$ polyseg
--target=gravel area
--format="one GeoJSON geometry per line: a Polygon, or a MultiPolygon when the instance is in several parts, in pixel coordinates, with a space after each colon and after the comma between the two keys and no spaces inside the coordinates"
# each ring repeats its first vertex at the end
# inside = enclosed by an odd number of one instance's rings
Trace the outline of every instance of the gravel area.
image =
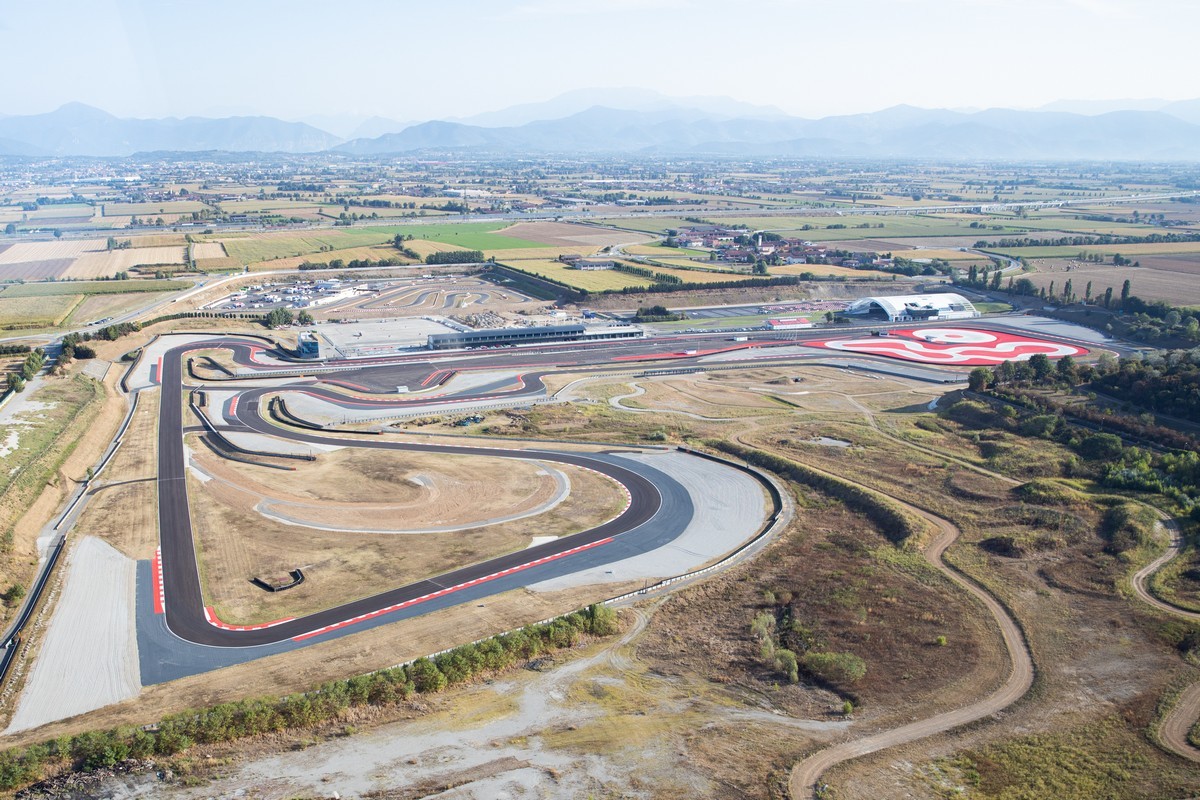
{"type": "Polygon", "coordinates": [[[1112,338],[1098,331],[1068,322],[1036,316],[1014,316],[992,320],[1004,326],[1029,333],[1037,333],[1067,337],[1094,343],[1108,343],[1114,341],[1112,338]]]}
{"type": "Polygon", "coordinates": [[[43,642],[6,734],[29,729],[99,708],[136,696],[141,689],[133,613],[136,563],[97,537],[84,537],[70,554],[66,579],[43,642]]]}
{"type": "Polygon", "coordinates": [[[644,554],[530,585],[532,591],[553,591],[578,586],[641,579],[665,578],[694,570],[730,552],[758,532],[769,510],[768,500],[759,483],[749,475],[715,462],[678,452],[645,454],[623,454],[622,458],[638,461],[658,468],[674,477],[687,491],[695,510],[692,520],[682,534],[669,543],[644,554]]]}

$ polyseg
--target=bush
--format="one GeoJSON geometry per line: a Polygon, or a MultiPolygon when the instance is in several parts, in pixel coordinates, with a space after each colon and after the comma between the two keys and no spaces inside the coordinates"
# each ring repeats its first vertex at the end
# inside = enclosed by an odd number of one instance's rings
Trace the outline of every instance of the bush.
{"type": "Polygon", "coordinates": [[[849,652],[835,653],[819,653],[809,652],[803,656],[801,663],[805,670],[815,678],[821,681],[836,685],[852,684],[864,677],[867,669],[865,660],[849,652]]]}

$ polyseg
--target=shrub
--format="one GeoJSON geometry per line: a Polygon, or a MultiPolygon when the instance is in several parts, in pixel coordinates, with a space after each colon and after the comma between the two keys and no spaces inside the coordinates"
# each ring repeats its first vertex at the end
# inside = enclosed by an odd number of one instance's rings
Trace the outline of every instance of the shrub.
{"type": "Polygon", "coordinates": [[[819,680],[836,685],[852,684],[864,677],[867,669],[865,660],[849,652],[835,653],[818,653],[808,652],[803,657],[801,663],[806,671],[819,680]]]}

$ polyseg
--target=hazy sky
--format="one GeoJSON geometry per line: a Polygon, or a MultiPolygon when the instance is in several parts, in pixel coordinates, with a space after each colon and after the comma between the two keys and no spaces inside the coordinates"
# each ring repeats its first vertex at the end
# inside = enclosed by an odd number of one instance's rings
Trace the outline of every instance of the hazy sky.
{"type": "Polygon", "coordinates": [[[642,87],[673,95],[724,95],[806,116],[869,111],[900,103],[931,107],[1037,106],[1061,98],[1105,99],[1139,97],[1182,99],[1200,96],[1194,39],[1200,27],[1200,3],[1195,0],[601,0],[193,0],[43,0],[0,5],[0,47],[6,67],[0,95],[0,114],[45,112],[69,101],[82,101],[121,116],[267,114],[291,119],[317,114],[378,115],[403,120],[464,116],[588,87],[642,87]]]}

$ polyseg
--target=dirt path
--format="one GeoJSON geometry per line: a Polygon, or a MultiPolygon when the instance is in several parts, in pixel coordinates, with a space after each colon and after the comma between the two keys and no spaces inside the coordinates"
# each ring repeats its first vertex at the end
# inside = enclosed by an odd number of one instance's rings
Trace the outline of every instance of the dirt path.
{"type": "Polygon", "coordinates": [[[795,766],[789,780],[789,793],[793,800],[816,795],[820,787],[820,777],[832,766],[870,753],[930,736],[986,717],[1002,710],[1023,696],[1032,685],[1034,670],[1031,656],[1023,636],[1016,622],[993,596],[976,583],[947,565],[942,559],[942,554],[959,536],[960,530],[948,521],[892,497],[895,502],[934,524],[940,531],[923,553],[926,561],[984,604],[999,628],[1012,665],[1010,673],[1002,685],[986,698],[969,705],[900,727],[836,745],[817,752],[795,766]]]}
{"type": "MultiPolygon", "coordinates": [[[[1200,681],[1196,681],[1183,691],[1177,701],[1164,718],[1159,729],[1160,740],[1165,747],[1184,758],[1200,763],[1200,751],[1189,742],[1187,736],[1190,729],[1200,718],[1200,681]]],[[[1178,555],[1183,545],[1182,531],[1174,521],[1164,517],[1162,523],[1171,538],[1167,550],[1133,575],[1131,586],[1137,597],[1147,604],[1176,617],[1200,622],[1200,613],[1183,609],[1159,599],[1149,592],[1146,585],[1150,577],[1178,555]]]]}
{"type": "Polygon", "coordinates": [[[718,421],[722,422],[737,421],[741,418],[730,418],[708,417],[691,412],[655,406],[648,406],[644,408],[639,408],[625,405],[622,401],[642,396],[646,393],[646,389],[637,382],[627,382],[633,387],[634,391],[608,399],[609,405],[621,411],[646,414],[661,414],[666,413],[680,415],[699,420],[713,422],[718,421]]]}
{"type": "Polygon", "coordinates": [[[1188,733],[1200,716],[1200,681],[1192,684],[1181,693],[1175,704],[1161,723],[1159,730],[1160,741],[1169,749],[1179,755],[1194,762],[1200,762],[1200,751],[1188,741],[1188,733]]]}

